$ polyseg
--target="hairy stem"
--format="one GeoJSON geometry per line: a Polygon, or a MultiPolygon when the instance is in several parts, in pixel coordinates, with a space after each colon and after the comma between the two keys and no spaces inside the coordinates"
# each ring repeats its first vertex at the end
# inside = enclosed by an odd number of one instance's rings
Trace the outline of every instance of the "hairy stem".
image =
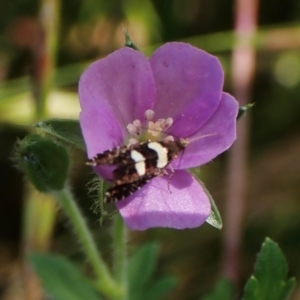
{"type": "Polygon", "coordinates": [[[124,291],[125,291],[122,297],[118,299],[127,300],[128,298],[128,286],[127,277],[128,279],[127,270],[128,265],[127,256],[127,229],[120,214],[116,214],[114,218],[113,235],[114,262],[115,277],[118,282],[124,291]]]}
{"type": "Polygon", "coordinates": [[[102,293],[110,298],[114,298],[117,297],[123,293],[122,289],[119,286],[113,279],[96,246],[95,242],[79,209],[68,188],[65,188],[64,190],[53,192],[53,194],[67,216],[71,224],[74,231],[77,236],[85,254],[90,263],[97,278],[97,284],[99,289],[102,293]]]}

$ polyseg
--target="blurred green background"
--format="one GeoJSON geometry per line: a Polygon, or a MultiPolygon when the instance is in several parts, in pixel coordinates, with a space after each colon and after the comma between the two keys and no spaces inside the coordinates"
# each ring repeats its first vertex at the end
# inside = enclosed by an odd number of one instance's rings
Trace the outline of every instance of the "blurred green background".
{"type": "MultiPolygon", "coordinates": [[[[57,117],[77,119],[80,110],[77,95],[77,84],[79,76],[89,63],[124,45],[124,37],[121,24],[127,29],[132,39],[147,56],[156,48],[166,41],[185,41],[218,56],[222,62],[226,75],[225,90],[231,93],[231,56],[234,45],[234,1],[224,0],[84,0],[44,1],[24,0],[0,1],[0,294],[8,300],[7,291],[15,287],[22,246],[22,220],[23,202],[30,188],[13,165],[11,159],[14,143],[28,133],[28,128],[22,125],[32,123],[43,118],[57,117]],[[50,10],[52,3],[57,3],[54,11],[50,10]],[[41,96],[45,90],[47,101],[41,96]]],[[[260,0],[259,5],[257,32],[252,42],[256,52],[255,71],[251,94],[255,106],[247,116],[251,124],[250,136],[246,212],[243,224],[241,264],[242,273],[240,281],[242,285],[252,272],[256,254],[266,235],[278,242],[287,258],[291,275],[299,278],[300,268],[300,39],[300,0],[260,0]]],[[[179,279],[178,288],[166,299],[197,299],[211,291],[221,273],[223,252],[222,243],[223,232],[206,225],[196,229],[180,231],[168,229],[156,229],[130,233],[129,250],[143,242],[155,240],[161,244],[158,273],[171,274],[179,279]]],[[[87,197],[86,183],[91,179],[90,170],[84,167],[85,154],[72,148],[73,165],[71,182],[76,196],[99,242],[100,248],[108,255],[111,247],[107,232],[111,224],[108,220],[101,229],[97,221],[99,216],[92,211],[93,201],[87,197]]],[[[201,177],[213,196],[222,214],[225,206],[226,154],[201,169],[201,177]]],[[[52,251],[65,254],[80,265],[84,264],[75,239],[58,215],[53,238],[49,246],[52,251]]],[[[300,292],[295,291],[294,299],[299,299],[300,292]]]]}

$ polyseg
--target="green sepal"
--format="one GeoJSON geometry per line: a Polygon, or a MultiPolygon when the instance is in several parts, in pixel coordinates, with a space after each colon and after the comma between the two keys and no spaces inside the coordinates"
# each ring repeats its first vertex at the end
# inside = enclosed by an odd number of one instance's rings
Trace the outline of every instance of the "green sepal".
{"type": "Polygon", "coordinates": [[[17,162],[27,176],[30,181],[35,187],[35,188],[41,192],[49,192],[63,189],[67,179],[70,162],[68,154],[64,147],[55,143],[52,141],[38,135],[31,135],[26,137],[21,141],[19,143],[16,153],[17,162]]]}
{"type": "Polygon", "coordinates": [[[139,51],[139,49],[136,44],[132,41],[130,36],[129,35],[127,30],[123,27],[123,33],[125,38],[125,42],[124,46],[127,47],[131,48],[135,50],[139,51]]]}
{"type": "Polygon", "coordinates": [[[84,299],[93,300],[99,300],[101,299],[94,289],[92,285],[83,275],[78,268],[69,261],[63,257],[34,252],[29,255],[29,261],[41,282],[47,294],[57,300],[80,300],[84,299]]]}
{"type": "Polygon", "coordinates": [[[244,106],[240,106],[239,109],[237,117],[237,121],[239,119],[246,114],[246,112],[254,106],[254,103],[250,103],[244,106]]]}
{"type": "Polygon", "coordinates": [[[210,202],[211,206],[211,211],[210,215],[207,219],[206,222],[212,226],[220,230],[222,229],[223,225],[222,219],[219,211],[213,199],[213,198],[209,192],[206,188],[204,184],[204,183],[199,180],[198,180],[200,184],[204,190],[210,202]]]}
{"type": "Polygon", "coordinates": [[[81,131],[80,125],[78,120],[66,119],[58,119],[54,118],[49,120],[40,121],[39,123],[33,124],[33,126],[42,129],[46,133],[56,138],[61,141],[66,143],[70,145],[85,151],[85,145],[83,137],[81,131]]]}
{"type": "Polygon", "coordinates": [[[267,238],[263,244],[255,265],[255,269],[254,273],[247,282],[244,291],[243,300],[287,300],[295,285],[295,279],[291,278],[287,280],[287,272],[288,272],[286,260],[282,252],[277,243],[273,242],[270,238],[267,238]]]}
{"type": "Polygon", "coordinates": [[[231,300],[234,298],[233,295],[233,288],[232,284],[228,279],[222,278],[222,279],[218,281],[213,291],[209,295],[205,296],[202,300],[231,300]]]}

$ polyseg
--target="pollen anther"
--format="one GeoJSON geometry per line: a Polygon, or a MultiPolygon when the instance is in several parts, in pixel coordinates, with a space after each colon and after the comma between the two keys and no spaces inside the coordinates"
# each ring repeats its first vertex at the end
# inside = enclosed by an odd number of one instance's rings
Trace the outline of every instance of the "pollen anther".
{"type": "Polygon", "coordinates": [[[138,118],[131,123],[127,125],[127,129],[130,134],[135,137],[129,139],[129,144],[133,144],[142,141],[148,141],[146,140],[157,141],[167,139],[169,140],[174,139],[172,136],[166,136],[167,132],[165,131],[170,128],[173,123],[173,119],[169,117],[165,119],[161,118],[154,120],[155,113],[152,109],[145,110],[145,121],[141,122],[138,118]]]}

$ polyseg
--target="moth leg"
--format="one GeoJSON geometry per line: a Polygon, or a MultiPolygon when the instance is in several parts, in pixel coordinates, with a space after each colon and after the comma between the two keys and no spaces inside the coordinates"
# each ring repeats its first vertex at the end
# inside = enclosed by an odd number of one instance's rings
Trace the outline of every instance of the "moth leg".
{"type": "Polygon", "coordinates": [[[167,186],[168,188],[169,193],[172,193],[170,189],[170,185],[169,184],[174,174],[174,170],[169,164],[170,170],[170,172],[168,172],[165,168],[161,169],[157,168],[154,173],[156,177],[157,176],[160,176],[169,175],[168,182],[167,186]]]}
{"type": "Polygon", "coordinates": [[[170,182],[173,176],[174,176],[174,172],[175,172],[172,166],[171,165],[167,166],[170,168],[170,172],[169,174],[166,170],[166,174],[170,175],[169,176],[168,181],[167,187],[168,185],[168,190],[170,194],[172,193],[170,189],[170,182]]]}

